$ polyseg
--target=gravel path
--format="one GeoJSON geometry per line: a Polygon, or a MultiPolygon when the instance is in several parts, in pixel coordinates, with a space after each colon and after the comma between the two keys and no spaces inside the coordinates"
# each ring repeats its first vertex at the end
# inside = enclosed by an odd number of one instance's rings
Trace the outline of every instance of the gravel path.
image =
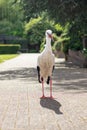
{"type": "MultiPolygon", "coordinates": [[[[16,58],[12,59],[1,64],[0,65],[0,130],[87,130],[87,69],[80,68],[69,65],[71,64],[66,64],[64,63],[64,59],[56,59],[55,62],[56,66],[53,75],[53,92],[54,98],[53,100],[48,98],[44,99],[40,99],[41,93],[41,84],[38,83],[37,78],[36,64],[37,58],[39,54],[22,54],[16,58]]],[[[49,85],[45,85],[45,92],[48,97],[49,95],[49,85]]]]}

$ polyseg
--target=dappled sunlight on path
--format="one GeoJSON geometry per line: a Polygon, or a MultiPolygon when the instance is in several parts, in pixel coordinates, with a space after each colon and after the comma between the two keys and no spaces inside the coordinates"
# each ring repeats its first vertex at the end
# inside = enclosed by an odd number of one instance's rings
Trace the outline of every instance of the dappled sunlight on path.
{"type": "MultiPolygon", "coordinates": [[[[39,54],[21,54],[16,58],[12,59],[1,64],[0,65],[0,126],[1,130],[61,130],[77,130],[81,129],[82,130],[86,130],[87,128],[87,69],[77,67],[70,64],[66,64],[64,60],[65,59],[56,59],[55,62],[55,69],[53,73],[53,93],[54,99],[47,98],[45,99],[40,99],[42,93],[41,89],[41,85],[42,84],[38,83],[37,76],[37,72],[36,68],[37,58],[39,54]]],[[[45,93],[49,98],[49,85],[45,84],[45,93]]]]}

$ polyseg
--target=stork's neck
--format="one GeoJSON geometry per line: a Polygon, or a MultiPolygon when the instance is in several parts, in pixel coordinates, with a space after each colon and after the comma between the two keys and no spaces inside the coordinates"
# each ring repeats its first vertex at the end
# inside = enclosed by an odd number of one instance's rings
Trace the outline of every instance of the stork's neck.
{"type": "Polygon", "coordinates": [[[51,43],[51,38],[46,37],[46,49],[52,52],[51,43]]]}

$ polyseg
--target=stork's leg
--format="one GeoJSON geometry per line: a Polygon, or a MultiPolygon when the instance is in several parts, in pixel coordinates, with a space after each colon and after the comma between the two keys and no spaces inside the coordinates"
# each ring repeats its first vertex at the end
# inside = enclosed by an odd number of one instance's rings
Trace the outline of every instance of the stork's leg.
{"type": "Polygon", "coordinates": [[[50,78],[50,98],[54,99],[53,98],[52,93],[52,78],[50,78]]]}
{"type": "Polygon", "coordinates": [[[45,98],[44,91],[44,82],[43,78],[41,78],[42,86],[42,97],[40,98],[45,98]]]}

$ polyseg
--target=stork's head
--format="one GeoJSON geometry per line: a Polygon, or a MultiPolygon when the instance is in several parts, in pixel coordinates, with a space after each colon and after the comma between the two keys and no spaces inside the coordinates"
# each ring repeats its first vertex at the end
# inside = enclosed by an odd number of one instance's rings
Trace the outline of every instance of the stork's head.
{"type": "Polygon", "coordinates": [[[47,38],[49,38],[53,40],[52,31],[53,30],[46,30],[46,34],[45,32],[47,38]]]}

